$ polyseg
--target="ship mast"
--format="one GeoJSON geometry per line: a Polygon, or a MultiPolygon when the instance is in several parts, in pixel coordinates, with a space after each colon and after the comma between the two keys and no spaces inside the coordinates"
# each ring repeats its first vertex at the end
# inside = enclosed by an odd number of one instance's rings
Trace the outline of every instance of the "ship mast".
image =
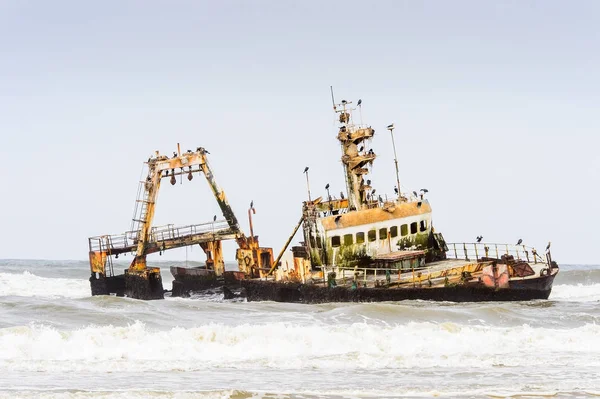
{"type": "Polygon", "coordinates": [[[332,92],[332,97],[334,112],[339,115],[338,120],[340,124],[337,137],[341,145],[342,153],[342,162],[344,169],[346,180],[348,203],[349,210],[357,210],[366,208],[368,203],[371,190],[370,185],[365,183],[364,175],[369,173],[368,168],[376,158],[376,156],[372,149],[367,148],[369,143],[375,132],[370,126],[357,125],[353,123],[352,112],[357,108],[352,108],[352,103],[342,99],[341,104],[336,104],[333,98],[333,89],[332,92]]]}

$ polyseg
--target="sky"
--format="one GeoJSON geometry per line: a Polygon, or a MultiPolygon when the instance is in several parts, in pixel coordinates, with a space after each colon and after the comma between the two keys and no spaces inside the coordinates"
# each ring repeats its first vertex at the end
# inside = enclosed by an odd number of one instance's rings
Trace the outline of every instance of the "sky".
{"type": "MultiPolygon", "coordinates": [[[[600,263],[596,245],[600,189],[600,118],[600,3],[593,1],[329,1],[63,1],[0,1],[0,157],[0,258],[49,259],[87,259],[88,237],[129,230],[142,164],[155,150],[170,155],[180,142],[183,150],[205,147],[218,184],[224,189],[244,230],[248,233],[247,210],[252,199],[256,207],[254,226],[262,244],[279,251],[301,214],[301,203],[307,198],[304,168],[308,165],[312,196],[324,195],[327,182],[335,193],[345,188],[329,89],[333,86],[337,100],[362,101],[363,121],[377,130],[372,144],[377,156],[370,178],[379,193],[394,194],[395,174],[388,124],[394,122],[402,192],[428,188],[434,227],[450,242],[471,242],[480,234],[486,242],[515,243],[521,237],[525,244],[541,249],[551,240],[554,259],[563,264],[600,263]]],[[[161,186],[155,224],[191,224],[209,221],[220,211],[205,181],[197,176],[194,181],[161,186]]],[[[165,254],[160,260],[204,259],[199,248],[165,254]]],[[[226,258],[233,259],[236,244],[227,243],[226,258]]]]}

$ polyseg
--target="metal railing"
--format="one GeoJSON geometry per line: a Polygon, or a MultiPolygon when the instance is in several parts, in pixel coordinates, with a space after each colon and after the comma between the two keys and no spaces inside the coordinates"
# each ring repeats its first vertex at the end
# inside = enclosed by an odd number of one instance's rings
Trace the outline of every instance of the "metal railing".
{"type": "MultiPolygon", "coordinates": [[[[218,220],[214,222],[211,222],[177,227],[172,224],[152,227],[149,234],[149,243],[158,242],[162,242],[202,234],[212,233],[215,234],[223,232],[230,228],[227,220],[218,220]]],[[[140,230],[135,231],[128,231],[122,234],[98,236],[89,238],[89,245],[90,251],[102,251],[106,252],[110,255],[114,250],[122,250],[137,245],[139,238],[140,230]]]]}
{"type": "Polygon", "coordinates": [[[461,259],[465,260],[478,261],[484,258],[490,258],[499,259],[505,255],[513,256],[516,261],[517,259],[535,263],[545,263],[545,259],[533,248],[522,245],[501,244],[491,243],[447,243],[448,250],[446,253],[447,258],[454,259],[461,259]]]}
{"type": "Polygon", "coordinates": [[[386,268],[363,267],[347,268],[332,266],[319,266],[323,277],[316,281],[324,284],[328,284],[328,274],[331,272],[336,272],[336,281],[341,281],[342,286],[355,281],[361,283],[363,287],[367,287],[370,282],[374,288],[382,285],[376,285],[375,281],[383,282],[385,280],[387,284],[419,284],[423,282],[421,272],[430,269],[426,266],[416,267],[408,269],[386,268]]]}
{"type": "Polygon", "coordinates": [[[176,227],[172,224],[162,226],[152,227],[150,234],[150,240],[155,242],[162,241],[171,240],[183,237],[208,233],[217,233],[229,229],[229,225],[226,220],[219,220],[214,222],[191,225],[176,227]]]}

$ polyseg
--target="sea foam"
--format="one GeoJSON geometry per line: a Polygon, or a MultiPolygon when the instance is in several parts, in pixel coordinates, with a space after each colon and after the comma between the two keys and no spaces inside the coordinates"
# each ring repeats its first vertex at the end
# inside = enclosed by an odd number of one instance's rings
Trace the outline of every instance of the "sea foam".
{"type": "Polygon", "coordinates": [[[510,328],[424,322],[385,327],[359,323],[348,325],[304,325],[281,323],[230,326],[219,324],[207,324],[192,328],[176,328],[162,331],[149,329],[140,321],[125,327],[94,326],[68,331],[37,325],[0,329],[0,369],[31,371],[53,370],[60,371],[133,371],[141,369],[160,371],[176,370],[197,371],[208,367],[244,369],[264,368],[295,369],[308,367],[314,369],[359,369],[453,367],[489,367],[518,365],[542,368],[548,361],[557,366],[568,366],[584,360],[588,366],[600,366],[600,326],[591,324],[569,329],[536,328],[526,325],[510,328]]]}
{"type": "Polygon", "coordinates": [[[51,278],[37,276],[27,271],[19,274],[13,273],[0,273],[0,296],[28,296],[51,297],[63,297],[78,298],[90,296],[90,288],[89,281],[81,279],[51,278]]]}
{"type": "Polygon", "coordinates": [[[549,299],[559,301],[588,302],[600,301],[600,283],[592,284],[582,284],[581,283],[572,285],[562,284],[554,285],[549,299]]]}

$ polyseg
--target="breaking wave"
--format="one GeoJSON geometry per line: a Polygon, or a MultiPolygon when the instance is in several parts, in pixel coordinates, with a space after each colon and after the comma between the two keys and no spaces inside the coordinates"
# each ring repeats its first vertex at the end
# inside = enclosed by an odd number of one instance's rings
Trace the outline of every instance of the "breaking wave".
{"type": "Polygon", "coordinates": [[[560,284],[582,284],[587,285],[596,283],[600,282],[600,268],[597,266],[580,267],[575,266],[571,267],[567,266],[562,268],[561,268],[556,280],[560,284]]]}
{"type": "MultiPolygon", "coordinates": [[[[99,390],[89,391],[77,390],[37,391],[36,390],[15,392],[11,391],[0,392],[0,398],[23,399],[35,398],[36,399],[81,399],[92,398],[115,399],[155,398],[156,399],[167,398],[188,399],[231,399],[272,398],[273,396],[266,394],[235,390],[201,391],[176,391],[144,390],[106,391],[99,390]]],[[[290,396],[281,395],[277,395],[278,398],[283,399],[290,396]]]]}
{"type": "Polygon", "coordinates": [[[24,296],[55,297],[61,297],[78,298],[90,296],[90,286],[87,280],[78,279],[41,277],[26,271],[20,274],[12,273],[0,273],[0,296],[24,296]]]}
{"type": "Polygon", "coordinates": [[[553,286],[550,298],[551,300],[560,301],[587,302],[591,302],[600,301],[600,283],[585,285],[587,284],[579,284],[569,285],[561,284],[553,286]]]}
{"type": "Polygon", "coordinates": [[[372,369],[444,367],[475,368],[520,366],[541,367],[550,362],[556,366],[568,366],[582,361],[590,367],[600,367],[600,325],[590,324],[568,329],[535,328],[528,325],[513,327],[467,326],[449,322],[436,324],[425,322],[387,327],[358,323],[347,325],[304,325],[281,323],[230,326],[219,324],[208,324],[193,328],[174,328],[163,331],[150,330],[140,321],[125,327],[91,326],[75,330],[59,330],[45,325],[33,325],[0,329],[0,369],[32,372],[50,370],[63,372],[98,371],[126,372],[142,369],[152,371],[199,371],[208,368],[261,369],[372,369]]]}

